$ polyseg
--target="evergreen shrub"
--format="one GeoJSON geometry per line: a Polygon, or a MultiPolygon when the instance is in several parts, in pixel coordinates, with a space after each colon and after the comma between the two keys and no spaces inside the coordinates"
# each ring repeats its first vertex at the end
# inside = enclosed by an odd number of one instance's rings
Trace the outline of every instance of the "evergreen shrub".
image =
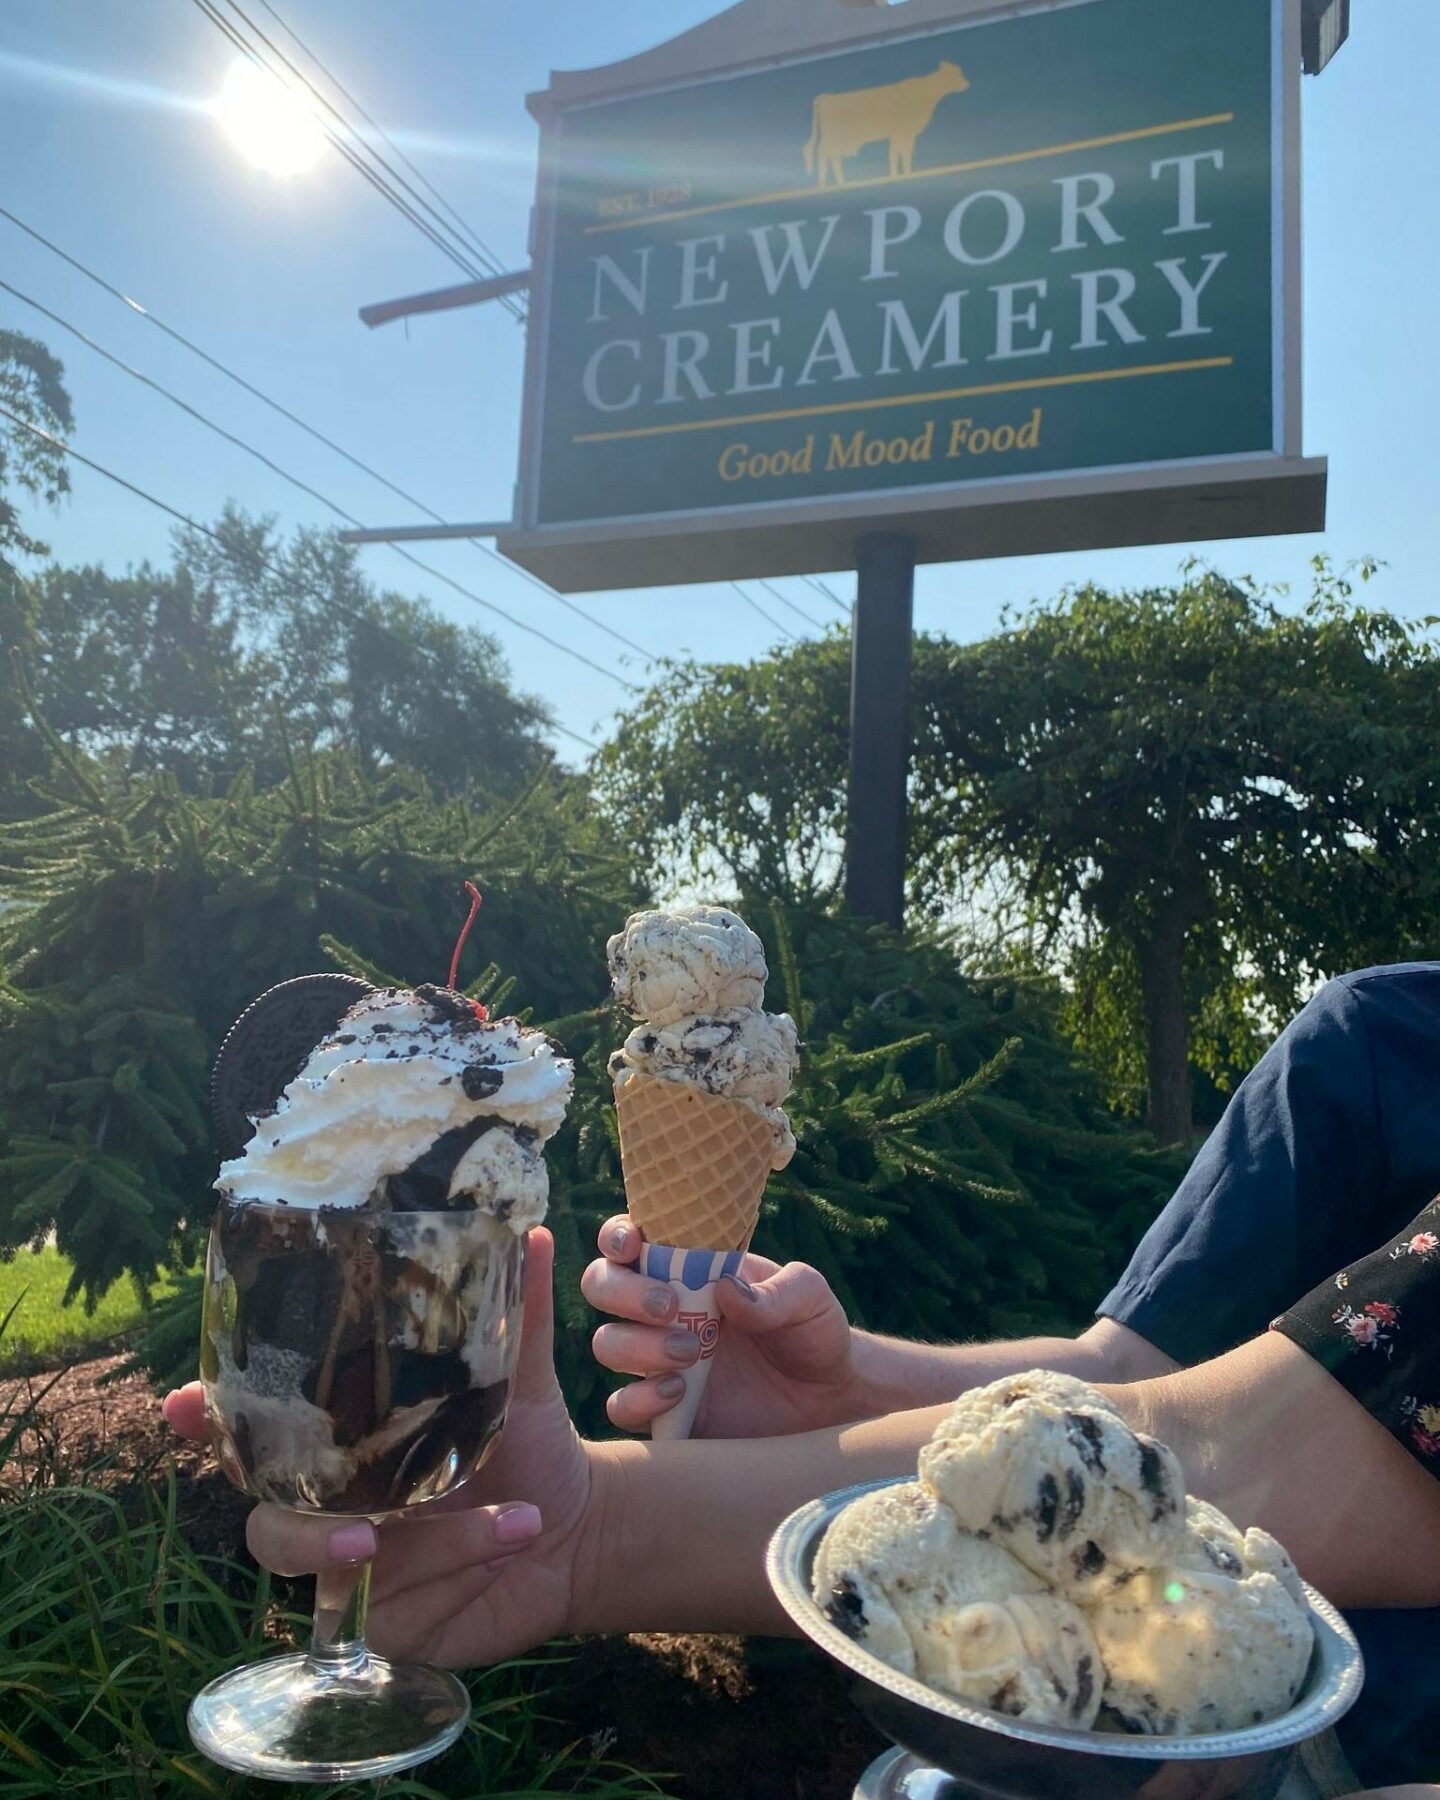
{"type": "MultiPolygon", "coordinates": [[[[72,760],[48,815],[0,831],[0,957],[0,1252],[53,1234],[90,1299],[120,1276],[192,1269],[204,1238],[215,1159],[204,1098],[209,1063],[227,1026],[259,991],[294,974],[334,966],[393,982],[443,978],[470,876],[486,895],[468,957],[488,961],[470,991],[553,1030],[577,1057],[577,1100],[549,1155],[559,1270],[562,1378],[582,1422],[600,1424],[607,1379],[588,1355],[595,1319],[577,1293],[599,1220],[624,1206],[606,1060],[628,1026],[606,994],[603,942],[640,900],[578,783],[549,771],[516,801],[486,811],[434,797],[414,777],[367,780],[346,757],[299,760],[284,783],[260,792],[241,782],[222,799],[185,794],[162,774],[109,791],[72,760]]],[[[966,977],[942,939],[863,925],[819,904],[757,903],[744,909],[768,945],[771,1004],[795,1013],[806,1051],[791,1109],[800,1147],[790,1167],[770,1180],[755,1248],[820,1266],[858,1322],[885,1331],[950,1340],[1079,1327],[1184,1165],[1114,1118],[1061,1037],[1044,987],[966,977]]],[[[159,1380],[193,1370],[198,1310],[194,1277],[154,1310],[142,1357],[159,1380]]]]}

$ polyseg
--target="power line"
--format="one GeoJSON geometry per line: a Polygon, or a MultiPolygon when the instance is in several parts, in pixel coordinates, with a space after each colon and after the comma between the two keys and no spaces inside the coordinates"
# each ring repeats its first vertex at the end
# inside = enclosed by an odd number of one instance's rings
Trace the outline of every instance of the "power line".
{"type": "Polygon", "coordinates": [[[730,585],[751,608],[774,630],[782,634],[793,642],[799,642],[797,634],[766,612],[752,596],[748,594],[738,581],[731,581],[730,585]]]}
{"type": "MultiPolygon", "coordinates": [[[[479,279],[480,271],[470,258],[463,255],[357,156],[322,119],[314,121],[336,151],[384,198],[439,249],[445,256],[473,278],[479,279]]],[[[228,42],[258,68],[278,81],[273,70],[210,0],[192,0],[200,13],[221,32],[228,42]]]]}
{"type": "MultiPolygon", "coordinates": [[[[477,251],[466,240],[467,226],[458,233],[444,215],[376,150],[323,92],[245,12],[237,0],[226,0],[230,10],[320,106],[330,113],[362,156],[368,156],[379,168],[388,183],[405,191],[414,203],[440,230],[456,242],[466,257],[478,256],[480,263],[496,274],[504,272],[504,266],[489,248],[481,242],[477,251]]],[[[515,300],[502,297],[502,303],[515,318],[523,320],[524,312],[515,300]]],[[[262,60],[261,66],[274,76],[277,72],[262,60]]],[[[206,5],[213,11],[213,0],[205,0],[206,5]]],[[[294,86],[277,75],[283,85],[294,86]]]]}
{"type": "MultiPolygon", "coordinates": [[[[0,204],[0,216],[94,284],[255,399],[434,522],[448,525],[443,516],[261,389],[24,221],[0,204]]],[[[535,575],[513,563],[477,538],[462,540],[495,564],[524,579],[527,583],[649,661],[652,652],[587,613],[535,575]]]]}
{"type": "MultiPolygon", "coordinates": [[[[221,534],[105,466],[83,454],[68,442],[36,425],[0,402],[0,416],[136,497],[218,544],[229,555],[233,550],[221,534]]],[[[383,622],[336,601],[332,595],[309,583],[309,594],[361,624],[442,668],[448,668],[443,658],[386,627],[383,622]]],[[[493,691],[502,696],[519,714],[527,714],[538,727],[562,733],[594,751],[598,746],[558,723],[548,722],[504,689],[494,685],[493,691]]],[[[268,558],[257,554],[254,559],[263,570],[290,586],[301,586],[292,571],[285,570],[268,558]]]]}
{"type": "Polygon", "coordinates": [[[820,622],[809,615],[768,581],[762,578],[756,578],[759,585],[775,598],[797,615],[808,625],[817,631],[824,629],[820,622]]]}
{"type": "Polygon", "coordinates": [[[268,0],[259,0],[259,4],[342,97],[425,189],[481,258],[489,260],[497,274],[504,272],[504,265],[485,241],[440,192],[326,64],[304,41],[268,0]]]}
{"type": "MultiPolygon", "coordinates": [[[[9,283],[0,279],[0,288],[44,316],[117,368],[156,393],[227,442],[245,452],[288,483],[322,504],[336,516],[354,527],[362,522],[325,494],[281,466],[263,452],[225,428],[159,382],[120,359],[67,320],[9,283]]],[[[389,545],[389,549],[516,628],[565,653],[634,693],[639,690],[620,676],[467,589],[398,545],[389,545]]]]}
{"type": "Polygon", "coordinates": [[[823,596],[848,616],[851,611],[850,606],[838,596],[825,583],[814,577],[808,575],[801,578],[812,588],[823,596]]]}
{"type": "MultiPolygon", "coordinates": [[[[360,146],[360,153],[327,121],[317,117],[315,123],[339,155],[386,200],[452,262],[473,279],[480,279],[482,270],[444,219],[418,194],[418,205],[406,199],[400,188],[415,190],[357,135],[334,106],[296,70],[296,80],[309,89],[360,146]],[[381,172],[366,162],[367,154],[381,172]]],[[[286,81],[235,25],[223,16],[213,0],[192,0],[198,9],[238,51],[273,80],[294,93],[296,83],[286,81]]],[[[261,42],[290,67],[287,60],[236,5],[234,11],[261,42]]],[[[517,317],[522,316],[512,304],[510,309],[517,317]]]]}

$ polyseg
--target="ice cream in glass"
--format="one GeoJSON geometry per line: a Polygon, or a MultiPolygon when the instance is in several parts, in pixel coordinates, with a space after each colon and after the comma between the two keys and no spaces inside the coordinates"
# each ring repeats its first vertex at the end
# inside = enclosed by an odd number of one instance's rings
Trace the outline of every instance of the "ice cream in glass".
{"type": "MultiPolygon", "coordinates": [[[[372,1520],[449,1495],[478,1471],[502,1429],[520,1342],[525,1233],[544,1218],[549,1185],[542,1150],[565,1116],[574,1067],[553,1038],[512,1018],[489,1019],[483,1008],[450,987],[376,988],[349,976],[315,975],[285,983],[263,995],[234,1026],[217,1060],[211,1097],[224,1152],[206,1273],[201,1365],[210,1433],[225,1473],[252,1496],[301,1511],[372,1520]]],[[[386,1663],[365,1648],[366,1567],[320,1577],[311,1649],[235,1670],[206,1688],[190,1706],[191,1737],[216,1762],[251,1775],[292,1780],[376,1779],[434,1756],[462,1732],[470,1709],[463,1686],[443,1670],[386,1663]]]]}

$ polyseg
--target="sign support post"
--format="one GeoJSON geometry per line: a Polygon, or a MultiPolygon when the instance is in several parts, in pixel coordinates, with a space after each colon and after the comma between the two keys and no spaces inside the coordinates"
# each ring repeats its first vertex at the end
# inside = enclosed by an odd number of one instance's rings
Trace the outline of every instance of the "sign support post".
{"type": "Polygon", "coordinates": [[[854,914],[879,920],[897,929],[903,924],[908,769],[910,750],[909,706],[913,629],[913,587],[918,545],[910,535],[878,531],[861,537],[856,551],[857,593],[853,617],[849,785],[845,900],[854,914]]]}

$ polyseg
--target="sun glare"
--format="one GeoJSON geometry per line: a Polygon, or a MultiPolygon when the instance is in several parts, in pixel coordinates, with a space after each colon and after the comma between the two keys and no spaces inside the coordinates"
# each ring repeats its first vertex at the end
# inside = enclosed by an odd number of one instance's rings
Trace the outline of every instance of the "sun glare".
{"type": "Polygon", "coordinates": [[[248,60],[241,59],[232,64],[212,105],[215,117],[233,144],[253,166],[281,177],[303,174],[315,165],[326,148],[326,138],[315,116],[297,96],[248,60]]]}

